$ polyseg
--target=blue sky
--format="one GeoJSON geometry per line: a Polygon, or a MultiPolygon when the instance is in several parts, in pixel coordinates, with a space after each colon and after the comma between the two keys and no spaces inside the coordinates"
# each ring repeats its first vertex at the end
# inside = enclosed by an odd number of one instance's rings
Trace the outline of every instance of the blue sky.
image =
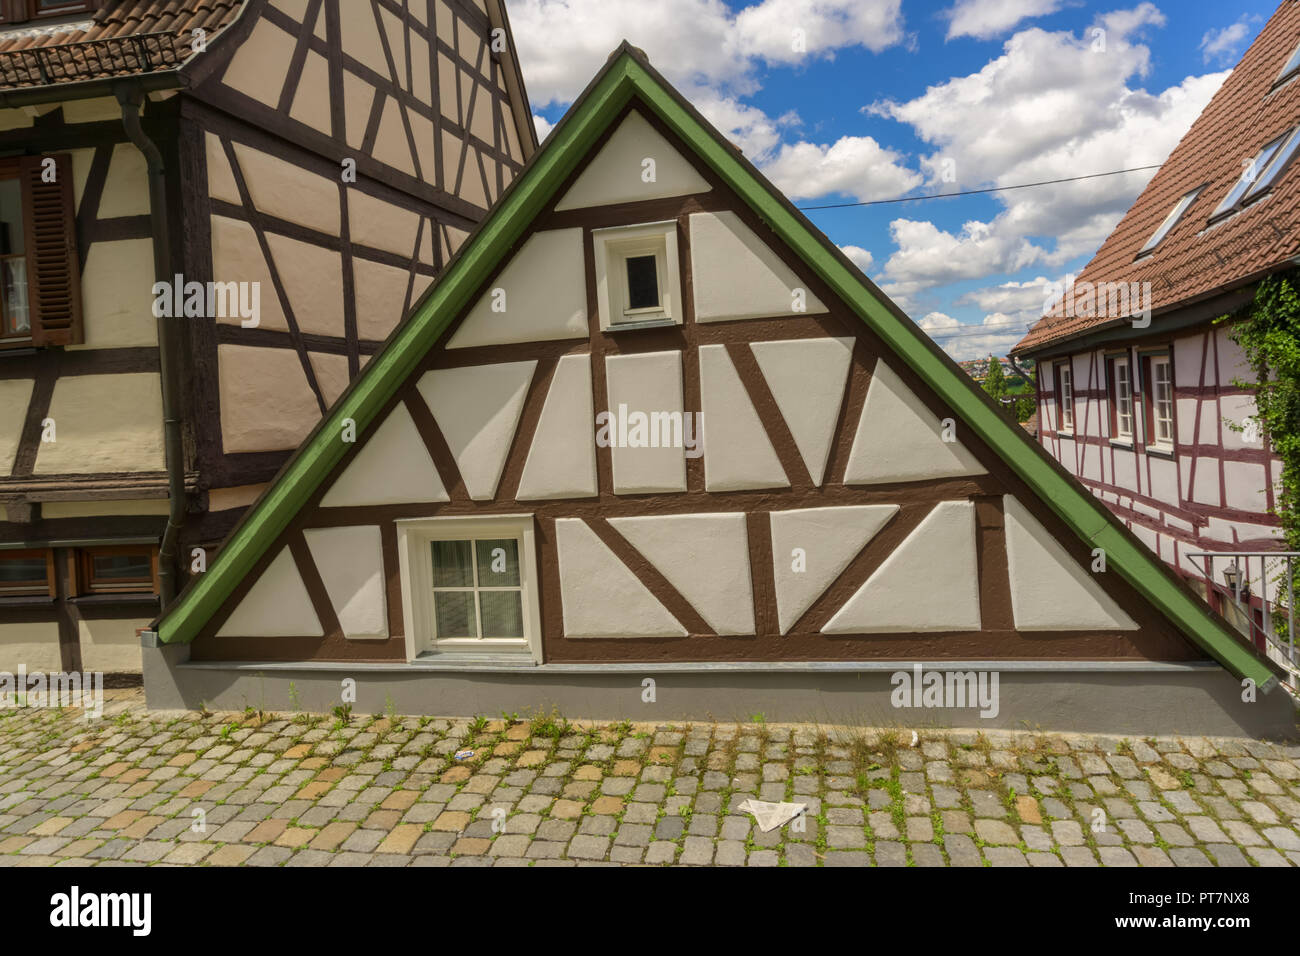
{"type": "MultiPolygon", "coordinates": [[[[506,0],[539,131],[556,122],[623,37],[631,41],[800,206],[911,197],[1107,172],[1162,163],[1277,6],[1261,0],[1101,3],[1084,0],[774,0],[745,4],[707,0],[506,0]]],[[[957,359],[1006,352],[1042,310],[1046,284],[1082,267],[1151,177],[1150,171],[991,194],[809,212],[810,218],[957,359]]]]}

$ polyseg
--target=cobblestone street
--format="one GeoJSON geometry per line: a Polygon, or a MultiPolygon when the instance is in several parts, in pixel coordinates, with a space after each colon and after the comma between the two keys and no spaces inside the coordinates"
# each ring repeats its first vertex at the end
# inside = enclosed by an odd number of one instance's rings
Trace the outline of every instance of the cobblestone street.
{"type": "Polygon", "coordinates": [[[1091,735],[934,731],[868,730],[754,723],[666,725],[572,723],[556,715],[465,720],[359,715],[147,713],[141,691],[109,691],[103,719],[90,723],[74,711],[0,710],[0,866],[162,865],[347,866],[563,866],[601,864],[797,866],[1290,866],[1300,864],[1300,748],[1244,739],[1124,739],[1091,735]],[[806,803],[806,816],[765,834],[737,807],[748,799],[806,803]]]}

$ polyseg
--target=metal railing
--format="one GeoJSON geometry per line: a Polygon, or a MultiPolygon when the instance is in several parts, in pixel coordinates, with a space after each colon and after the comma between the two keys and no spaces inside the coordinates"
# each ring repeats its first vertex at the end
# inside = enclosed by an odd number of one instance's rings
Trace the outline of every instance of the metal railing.
{"type": "Polygon", "coordinates": [[[1300,694],[1300,653],[1296,641],[1295,569],[1300,552],[1267,551],[1263,552],[1189,552],[1184,557],[1200,560],[1208,591],[1207,596],[1232,626],[1285,671],[1287,679],[1283,681],[1293,695],[1300,694]],[[1211,594],[1219,596],[1217,602],[1211,598],[1211,594]]]}
{"type": "Polygon", "coordinates": [[[182,62],[185,49],[178,42],[179,34],[161,31],[92,40],[32,47],[0,53],[0,88],[32,86],[99,78],[108,76],[149,73],[178,66],[182,62]]]}

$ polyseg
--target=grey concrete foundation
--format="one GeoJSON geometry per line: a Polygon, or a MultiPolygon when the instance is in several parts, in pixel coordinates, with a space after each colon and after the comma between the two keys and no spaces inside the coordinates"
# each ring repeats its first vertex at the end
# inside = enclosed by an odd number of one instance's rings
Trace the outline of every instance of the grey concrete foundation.
{"type": "Polygon", "coordinates": [[[1216,664],[1025,662],[947,662],[925,666],[925,672],[981,671],[998,674],[997,716],[981,717],[979,707],[894,707],[891,702],[898,672],[915,673],[908,663],[552,664],[538,666],[488,662],[419,662],[396,664],[257,664],[189,662],[189,646],[143,647],[146,698],[151,709],[241,710],[250,706],[274,712],[327,711],[342,702],[345,681],[355,681],[354,712],[474,716],[558,711],[571,719],[658,721],[745,721],[759,714],[767,721],[923,728],[953,727],[1111,733],[1133,737],[1176,734],[1298,739],[1294,702],[1280,688],[1243,703],[1240,683],[1216,664]]]}

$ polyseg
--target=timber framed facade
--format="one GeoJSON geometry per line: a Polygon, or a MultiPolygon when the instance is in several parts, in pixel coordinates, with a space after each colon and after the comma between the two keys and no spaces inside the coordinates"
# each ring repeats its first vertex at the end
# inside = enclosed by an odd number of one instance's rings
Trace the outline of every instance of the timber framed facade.
{"type": "MultiPolygon", "coordinates": [[[[159,593],[212,560],[224,535],[401,320],[537,147],[502,3],[497,0],[193,0],[163,7],[134,0],[106,0],[11,41],[0,22],[0,149],[28,171],[54,158],[66,208],[57,243],[34,243],[34,249],[69,249],[65,264],[27,261],[64,280],[63,300],[42,293],[50,283],[33,283],[30,334],[0,335],[0,503],[0,579],[25,574],[18,553],[48,552],[58,587],[46,595],[0,593],[0,669],[139,671],[139,631],[160,611],[159,593]],[[150,562],[162,561],[161,587],[143,591],[132,563],[119,559],[126,578],[116,593],[91,571],[94,555],[115,547],[145,548],[150,562]],[[256,291],[257,316],[187,307],[193,287],[256,291]],[[66,80],[33,83],[19,61],[42,52],[73,64],[66,80]],[[175,52],[148,64],[121,53],[136,35],[165,36],[175,52]],[[158,316],[155,283],[176,284],[177,315],[158,316]],[[178,422],[176,443],[169,445],[166,420],[178,422]],[[140,118],[140,137],[129,126],[133,110],[140,118]],[[67,301],[65,322],[53,308],[67,301]]],[[[28,223],[27,238],[40,240],[39,223],[28,223]]]]}
{"type": "MultiPolygon", "coordinates": [[[[889,669],[921,661],[939,668],[983,665],[1031,674],[1134,674],[1099,695],[1108,703],[1127,680],[1189,679],[1183,703],[1209,695],[1223,721],[1254,722],[1231,706],[1232,674],[1271,688],[1273,673],[968,382],[967,378],[626,44],[615,55],[399,330],[343,394],[221,550],[146,639],[146,687],[152,706],[194,706],[257,692],[272,707],[290,679],[327,697],[341,674],[365,683],[365,705],[403,688],[402,707],[450,714],[470,693],[518,711],[554,700],[559,674],[579,707],[605,708],[621,674],[690,674],[724,696],[782,674],[805,673],[788,707],[827,673],[864,678],[857,701],[877,697],[889,669]]],[[[704,712],[699,695],[670,704],[665,716],[704,712]]]]}

